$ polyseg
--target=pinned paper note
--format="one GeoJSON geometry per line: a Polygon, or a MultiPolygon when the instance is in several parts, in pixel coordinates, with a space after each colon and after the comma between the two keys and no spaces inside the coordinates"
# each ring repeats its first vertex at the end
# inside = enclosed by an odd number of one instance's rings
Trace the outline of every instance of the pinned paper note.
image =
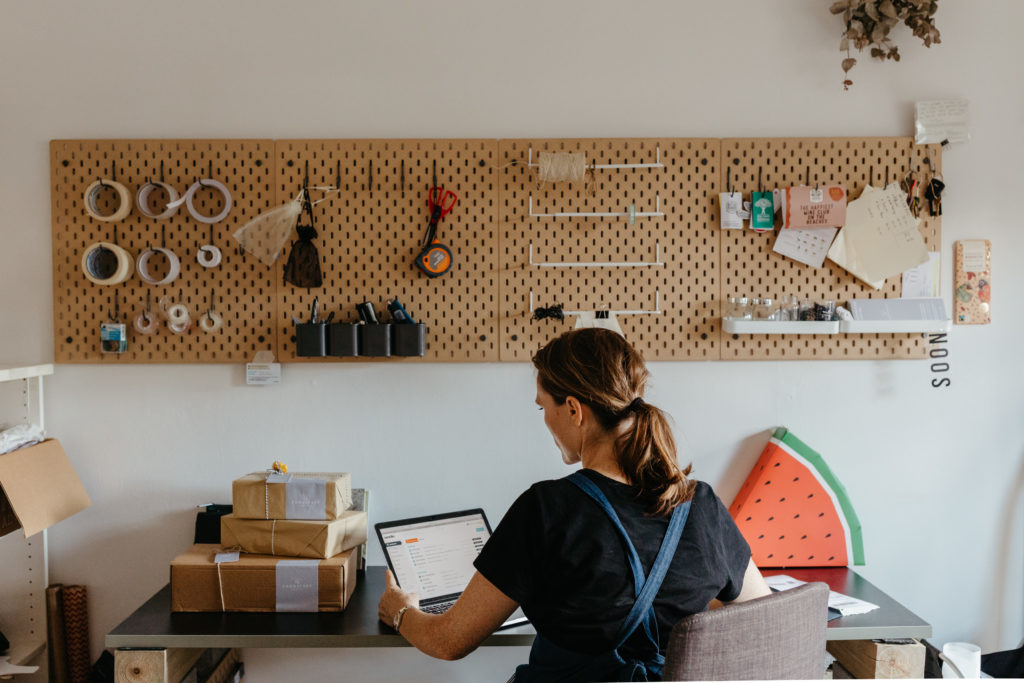
{"type": "Polygon", "coordinates": [[[915,138],[915,144],[921,144],[951,142],[967,142],[970,138],[969,128],[970,122],[968,101],[963,99],[922,101],[916,103],[915,138]]]}
{"type": "Polygon", "coordinates": [[[909,211],[905,195],[897,183],[892,183],[883,190],[867,186],[861,196],[848,205],[846,223],[828,254],[830,259],[876,289],[880,289],[886,279],[927,262],[929,258],[927,248],[917,226],[919,222],[909,211]]]}
{"type": "Polygon", "coordinates": [[[837,232],[837,228],[817,228],[815,229],[785,229],[780,231],[773,247],[773,251],[815,268],[821,267],[837,232]]]}
{"type": "Polygon", "coordinates": [[[929,252],[929,261],[903,272],[901,298],[935,298],[940,296],[940,270],[941,264],[939,252],[929,252]]]}

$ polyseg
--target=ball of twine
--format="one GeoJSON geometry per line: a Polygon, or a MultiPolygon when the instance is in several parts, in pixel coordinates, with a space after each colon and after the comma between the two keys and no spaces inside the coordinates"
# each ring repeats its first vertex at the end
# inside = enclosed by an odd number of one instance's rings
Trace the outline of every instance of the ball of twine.
{"type": "Polygon", "coordinates": [[[550,153],[540,152],[538,166],[538,179],[542,182],[559,182],[563,181],[578,182],[585,180],[586,166],[585,154],[564,152],[550,153]]]}

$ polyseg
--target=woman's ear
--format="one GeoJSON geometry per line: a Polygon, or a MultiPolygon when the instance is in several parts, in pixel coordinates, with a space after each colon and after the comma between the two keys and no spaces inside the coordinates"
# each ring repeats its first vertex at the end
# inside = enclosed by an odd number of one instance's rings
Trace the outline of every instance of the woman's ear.
{"type": "Polygon", "coordinates": [[[569,410],[572,421],[579,427],[582,423],[583,417],[582,404],[578,399],[572,396],[567,396],[565,403],[569,410]]]}

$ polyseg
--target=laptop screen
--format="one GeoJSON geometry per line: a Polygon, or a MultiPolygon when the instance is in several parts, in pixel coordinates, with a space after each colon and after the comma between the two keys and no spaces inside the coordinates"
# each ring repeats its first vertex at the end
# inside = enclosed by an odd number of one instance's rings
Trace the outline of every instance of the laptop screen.
{"type": "Polygon", "coordinates": [[[389,562],[402,589],[418,593],[421,602],[456,597],[466,588],[475,570],[472,563],[490,536],[489,528],[481,509],[447,515],[407,520],[378,526],[378,531],[389,562]]]}

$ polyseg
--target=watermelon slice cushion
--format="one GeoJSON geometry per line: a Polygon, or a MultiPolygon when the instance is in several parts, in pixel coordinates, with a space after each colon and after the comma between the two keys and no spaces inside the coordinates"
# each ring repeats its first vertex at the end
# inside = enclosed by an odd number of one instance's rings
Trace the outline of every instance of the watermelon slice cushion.
{"type": "Polygon", "coordinates": [[[844,566],[864,564],[863,543],[860,524],[845,489],[819,454],[798,439],[783,426],[775,432],[728,510],[750,546],[755,564],[763,568],[844,566]]]}

